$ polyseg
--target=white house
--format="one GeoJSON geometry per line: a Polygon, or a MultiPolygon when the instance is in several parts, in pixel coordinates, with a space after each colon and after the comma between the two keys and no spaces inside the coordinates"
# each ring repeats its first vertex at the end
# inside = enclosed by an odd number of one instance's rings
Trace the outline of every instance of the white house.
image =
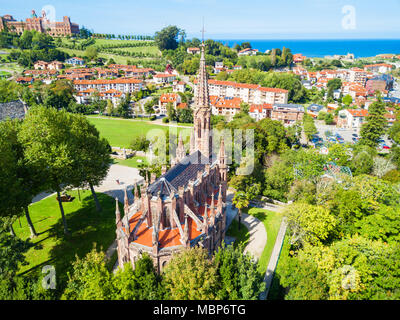
{"type": "Polygon", "coordinates": [[[84,61],[83,59],[77,57],[73,57],[73,58],[68,59],[64,62],[67,64],[69,64],[83,66],[85,62],[84,61]]]}
{"type": "Polygon", "coordinates": [[[340,110],[338,114],[338,126],[346,128],[350,128],[354,129],[361,128],[362,124],[364,123],[366,118],[368,115],[368,111],[364,109],[343,109],[345,110],[340,110]]]}
{"type": "Polygon", "coordinates": [[[153,79],[154,79],[154,82],[158,84],[162,84],[171,83],[175,80],[176,80],[176,75],[172,74],[156,74],[153,79]]]}

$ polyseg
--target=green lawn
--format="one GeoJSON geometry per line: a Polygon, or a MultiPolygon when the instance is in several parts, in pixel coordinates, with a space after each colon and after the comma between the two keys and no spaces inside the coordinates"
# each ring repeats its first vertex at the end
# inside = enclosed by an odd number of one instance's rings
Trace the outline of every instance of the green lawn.
{"type": "MultiPolygon", "coordinates": [[[[149,121],[128,119],[108,118],[88,117],[89,121],[96,126],[100,133],[100,135],[108,140],[111,146],[116,147],[120,147],[129,148],[132,141],[137,136],[150,134],[153,136],[159,136],[162,132],[166,132],[169,128],[166,126],[159,125],[150,123],[149,121]],[[148,132],[152,130],[156,130],[150,133],[148,132]]],[[[188,129],[177,128],[177,131],[184,130],[188,129]]]]}
{"type": "Polygon", "coordinates": [[[134,168],[138,168],[140,164],[147,164],[148,162],[146,157],[145,157],[136,156],[129,159],[125,160],[114,159],[114,163],[117,164],[134,168]],[[138,160],[142,160],[142,162],[138,162],[138,160]]]}
{"type": "Polygon", "coordinates": [[[288,263],[289,255],[290,245],[288,237],[285,237],[281,252],[280,257],[278,261],[273,279],[271,285],[268,296],[268,300],[283,300],[284,298],[285,292],[285,288],[281,286],[280,280],[280,276],[279,276],[281,268],[288,263]]]}
{"type": "Polygon", "coordinates": [[[276,239],[280,226],[282,218],[282,213],[280,213],[258,208],[250,208],[247,213],[253,216],[262,221],[265,227],[267,234],[267,243],[260,258],[259,263],[259,269],[260,273],[265,274],[276,239]]]}
{"type": "MultiPolygon", "coordinates": [[[[28,264],[20,267],[19,273],[22,274],[34,272],[39,274],[43,265],[53,265],[56,270],[57,288],[60,289],[64,288],[67,279],[67,271],[71,270],[71,262],[75,260],[75,255],[82,257],[86,255],[93,247],[96,242],[98,248],[102,247],[104,251],[109,247],[115,238],[115,200],[107,195],[99,193],[97,195],[103,209],[100,213],[96,211],[94,201],[90,191],[80,191],[81,201],[79,199],[77,191],[70,191],[67,193],[76,198],[71,202],[63,203],[68,227],[71,233],[69,236],[64,236],[61,215],[55,195],[49,197],[33,204],[29,207],[31,218],[39,237],[32,239],[34,246],[26,253],[26,257],[28,264]]],[[[25,217],[21,217],[20,224],[18,220],[13,225],[16,235],[23,239],[29,238],[30,232],[25,217]]]]}
{"type": "Polygon", "coordinates": [[[245,225],[241,223],[240,226],[240,230],[238,229],[238,225],[239,225],[238,221],[234,219],[226,232],[227,237],[228,236],[234,237],[236,238],[234,244],[235,247],[239,245],[243,245],[243,249],[246,246],[250,237],[250,234],[248,230],[245,225]]]}

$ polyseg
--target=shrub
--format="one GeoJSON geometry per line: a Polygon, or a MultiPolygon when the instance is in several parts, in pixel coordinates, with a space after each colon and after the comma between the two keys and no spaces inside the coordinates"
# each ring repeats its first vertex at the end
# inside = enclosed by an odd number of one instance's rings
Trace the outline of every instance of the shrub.
{"type": "Polygon", "coordinates": [[[155,114],[154,116],[153,114],[149,119],[150,121],[154,121],[156,118],[155,114]]]}
{"type": "Polygon", "coordinates": [[[169,119],[170,118],[166,117],[162,119],[162,122],[165,123],[169,123],[169,119]]]}
{"type": "Polygon", "coordinates": [[[388,172],[383,176],[383,179],[392,183],[399,183],[400,181],[400,171],[398,170],[392,170],[388,172]]]}

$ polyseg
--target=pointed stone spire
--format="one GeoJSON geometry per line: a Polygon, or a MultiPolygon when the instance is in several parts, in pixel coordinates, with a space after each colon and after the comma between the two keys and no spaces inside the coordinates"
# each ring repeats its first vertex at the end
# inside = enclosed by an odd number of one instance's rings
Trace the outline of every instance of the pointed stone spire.
{"type": "Polygon", "coordinates": [[[221,212],[223,204],[222,199],[223,201],[222,188],[222,184],[220,184],[219,189],[218,201],[217,206],[218,211],[221,212]]]}
{"type": "Polygon", "coordinates": [[[201,45],[201,52],[200,65],[198,77],[197,90],[196,105],[198,108],[201,107],[209,107],[209,94],[208,81],[206,67],[205,52],[205,48],[204,39],[201,45]]]}
{"type": "Polygon", "coordinates": [[[128,214],[129,210],[129,202],[127,193],[127,189],[125,187],[124,192],[124,213],[125,215],[128,214]]]}
{"type": "Polygon", "coordinates": [[[152,240],[153,254],[158,254],[159,246],[159,236],[160,218],[161,214],[159,214],[158,217],[157,221],[153,226],[152,236],[152,240]]]}
{"type": "Polygon", "coordinates": [[[185,221],[183,233],[184,236],[182,240],[183,240],[184,245],[187,247],[189,243],[189,231],[188,220],[188,216],[186,213],[185,217],[185,221]]]}
{"type": "Polygon", "coordinates": [[[119,222],[121,222],[121,216],[119,207],[119,203],[118,198],[115,198],[116,202],[116,209],[115,213],[116,217],[116,224],[118,225],[119,222]]]}
{"type": "Polygon", "coordinates": [[[137,184],[135,184],[134,187],[134,201],[136,204],[139,200],[139,192],[138,188],[139,188],[137,184]]]}

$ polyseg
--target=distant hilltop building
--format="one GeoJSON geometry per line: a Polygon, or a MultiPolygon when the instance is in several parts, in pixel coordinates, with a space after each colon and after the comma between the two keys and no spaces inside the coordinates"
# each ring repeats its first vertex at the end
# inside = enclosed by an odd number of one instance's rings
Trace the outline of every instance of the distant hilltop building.
{"type": "Polygon", "coordinates": [[[32,11],[31,17],[26,19],[25,21],[18,21],[14,19],[12,15],[5,15],[0,18],[0,31],[4,30],[5,27],[7,27],[9,31],[14,32],[21,34],[26,30],[35,30],[39,32],[48,34],[52,36],[63,36],[75,34],[79,34],[79,25],[71,22],[69,17],[64,16],[62,22],[52,22],[46,17],[46,13],[42,10],[42,16],[38,17],[34,9],[32,11]]]}

